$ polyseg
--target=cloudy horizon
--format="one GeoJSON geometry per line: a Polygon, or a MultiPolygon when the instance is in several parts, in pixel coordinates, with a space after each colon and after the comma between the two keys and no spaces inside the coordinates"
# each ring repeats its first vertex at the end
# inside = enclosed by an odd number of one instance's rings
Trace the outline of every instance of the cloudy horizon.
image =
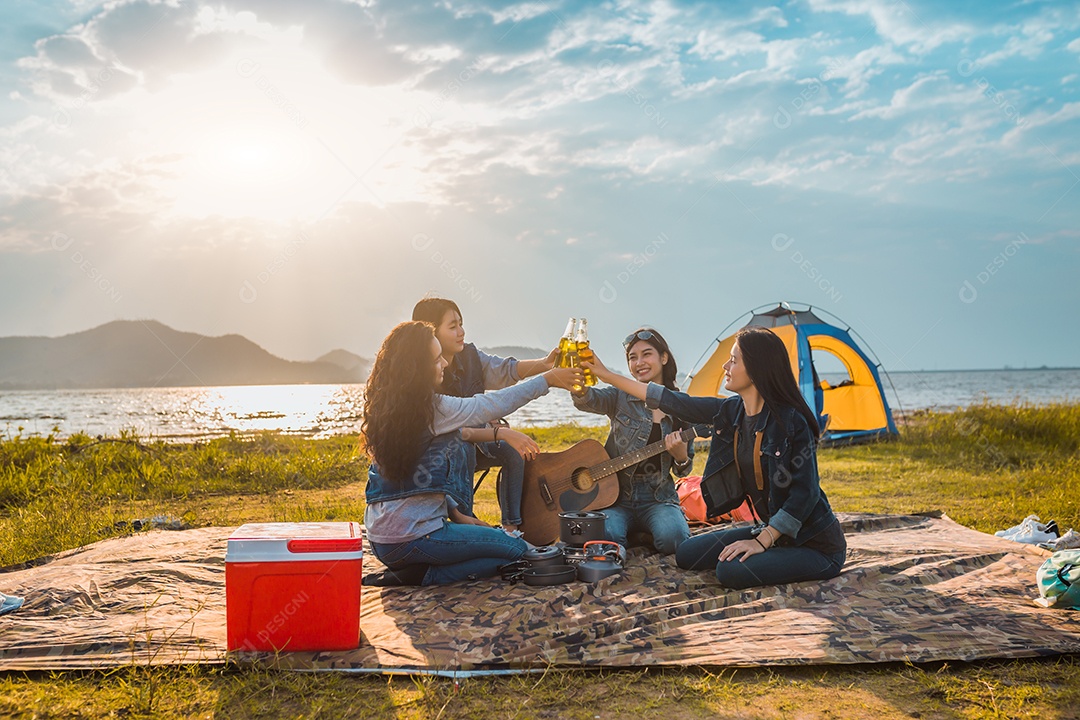
{"type": "Polygon", "coordinates": [[[353,1],[72,2],[5,3],[0,71],[0,284],[0,335],[64,335],[118,319],[152,318],[177,329],[209,335],[242,334],[282,358],[308,360],[339,347],[371,358],[384,334],[425,294],[448,296],[461,304],[470,340],[482,345],[552,346],[570,315],[585,316],[602,357],[618,356],[620,339],[640,324],[660,328],[687,370],[721,330],[752,308],[783,300],[811,304],[843,319],[862,335],[888,370],[1076,366],[1080,343],[1056,311],[1075,299],[1080,249],[1080,6],[1045,3],[943,4],[877,0],[809,0],[789,3],[357,2],[353,1]]]}

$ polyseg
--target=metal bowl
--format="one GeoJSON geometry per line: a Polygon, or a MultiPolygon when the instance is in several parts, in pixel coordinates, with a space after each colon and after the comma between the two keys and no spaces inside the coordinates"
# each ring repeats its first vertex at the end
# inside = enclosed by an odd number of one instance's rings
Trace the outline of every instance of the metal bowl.
{"type": "Polygon", "coordinates": [[[525,570],[523,578],[526,585],[535,586],[551,586],[564,584],[573,581],[577,576],[577,568],[569,565],[558,565],[545,567],[534,567],[525,570]]]}

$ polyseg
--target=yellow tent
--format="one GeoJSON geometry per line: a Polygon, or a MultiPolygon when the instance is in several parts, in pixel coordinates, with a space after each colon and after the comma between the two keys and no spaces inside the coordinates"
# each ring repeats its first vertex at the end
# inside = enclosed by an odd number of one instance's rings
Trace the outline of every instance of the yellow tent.
{"type": "MultiPolygon", "coordinates": [[[[819,415],[823,444],[851,442],[898,434],[886,399],[878,372],[878,364],[871,361],[851,336],[849,330],[821,319],[810,306],[803,310],[794,310],[787,302],[752,311],[750,320],[743,326],[760,326],[768,328],[783,340],[788,350],[794,374],[807,404],[819,415]],[[846,370],[847,377],[834,385],[819,379],[812,360],[826,354],[839,361],[846,370]]],[[[690,377],[689,394],[699,396],[723,396],[724,365],[730,354],[735,339],[733,334],[717,339],[707,360],[690,377]]]]}

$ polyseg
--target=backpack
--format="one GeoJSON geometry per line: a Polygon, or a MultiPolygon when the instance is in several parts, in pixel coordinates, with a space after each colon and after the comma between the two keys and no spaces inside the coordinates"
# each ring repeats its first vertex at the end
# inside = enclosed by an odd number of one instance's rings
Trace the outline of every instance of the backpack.
{"type": "Polygon", "coordinates": [[[742,504],[728,512],[710,517],[708,514],[707,503],[703,495],[701,485],[703,478],[699,476],[689,476],[680,480],[676,486],[680,504],[689,524],[694,525],[710,525],[725,521],[754,521],[755,517],[749,504],[749,500],[745,500],[742,504]]]}
{"type": "Polygon", "coordinates": [[[1062,609],[1080,609],[1080,549],[1070,549],[1055,552],[1042,565],[1037,572],[1037,581],[1041,597],[1034,602],[1044,607],[1052,607],[1062,609]]]}

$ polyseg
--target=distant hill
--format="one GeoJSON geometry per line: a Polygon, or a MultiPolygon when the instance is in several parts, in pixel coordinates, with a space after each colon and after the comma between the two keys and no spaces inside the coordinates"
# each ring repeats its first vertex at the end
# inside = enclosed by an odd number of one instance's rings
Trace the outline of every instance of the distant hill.
{"type": "Polygon", "coordinates": [[[370,372],[372,361],[342,349],[336,349],[317,358],[315,362],[332,364],[354,373],[366,380],[366,378],[370,372]]]}
{"type": "Polygon", "coordinates": [[[214,337],[178,331],[156,321],[115,321],[89,330],[56,338],[34,337],[0,337],[0,389],[107,388],[361,382],[367,378],[369,361],[341,350],[334,351],[313,362],[293,362],[274,356],[248,339],[236,334],[214,337]]]}
{"type": "Polygon", "coordinates": [[[513,357],[522,360],[534,359],[545,357],[550,352],[551,348],[546,350],[534,348],[515,346],[496,346],[479,348],[485,353],[502,357],[513,357]]]}

